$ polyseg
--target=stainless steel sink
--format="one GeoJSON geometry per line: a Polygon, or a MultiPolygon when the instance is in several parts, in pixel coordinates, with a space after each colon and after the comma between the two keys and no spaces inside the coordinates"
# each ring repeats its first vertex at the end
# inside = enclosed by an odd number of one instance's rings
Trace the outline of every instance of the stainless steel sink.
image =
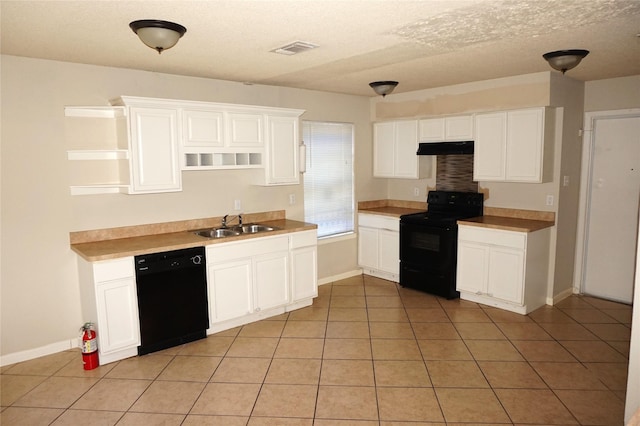
{"type": "Polygon", "coordinates": [[[196,235],[208,238],[222,238],[241,235],[241,232],[236,231],[231,229],[223,228],[218,228],[216,229],[211,229],[196,231],[196,235]]]}
{"type": "Polygon", "coordinates": [[[268,226],[260,224],[246,224],[241,226],[236,226],[228,228],[217,228],[195,231],[195,234],[203,237],[215,239],[241,235],[246,234],[254,234],[278,230],[281,228],[268,226]]]}
{"type": "Polygon", "coordinates": [[[243,225],[240,227],[236,227],[232,229],[236,230],[240,230],[241,233],[247,234],[251,234],[263,232],[273,231],[279,229],[277,228],[259,224],[245,224],[247,225],[243,225]]]}

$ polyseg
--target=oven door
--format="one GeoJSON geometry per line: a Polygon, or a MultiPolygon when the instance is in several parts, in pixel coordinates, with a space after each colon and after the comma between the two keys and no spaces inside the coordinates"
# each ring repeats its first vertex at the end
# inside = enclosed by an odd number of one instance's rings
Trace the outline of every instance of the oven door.
{"type": "Polygon", "coordinates": [[[430,226],[426,224],[405,223],[401,222],[400,227],[400,261],[416,266],[415,267],[432,270],[437,269],[448,269],[455,266],[456,252],[457,228],[455,225],[446,227],[430,226]]]}
{"type": "Polygon", "coordinates": [[[408,287],[450,299],[459,297],[455,284],[457,249],[457,226],[444,227],[430,226],[426,224],[406,223],[400,223],[400,286],[408,287]]]}

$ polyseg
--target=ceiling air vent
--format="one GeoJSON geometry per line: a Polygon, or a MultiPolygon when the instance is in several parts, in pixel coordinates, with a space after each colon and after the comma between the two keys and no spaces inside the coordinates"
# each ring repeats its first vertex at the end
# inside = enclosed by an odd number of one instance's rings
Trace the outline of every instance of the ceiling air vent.
{"type": "Polygon", "coordinates": [[[319,46],[308,42],[296,41],[281,47],[271,50],[271,52],[286,55],[292,55],[316,48],[319,46]]]}

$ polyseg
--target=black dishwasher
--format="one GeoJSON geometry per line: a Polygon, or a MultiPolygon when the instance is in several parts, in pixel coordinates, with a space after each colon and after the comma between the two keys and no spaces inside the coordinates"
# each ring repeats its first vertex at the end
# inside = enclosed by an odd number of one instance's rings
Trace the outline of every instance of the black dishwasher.
{"type": "Polygon", "coordinates": [[[138,354],[143,355],[206,337],[206,330],[209,325],[205,256],[204,247],[192,248],[146,255],[135,256],[137,293],[140,325],[141,344],[138,348],[138,354]]]}

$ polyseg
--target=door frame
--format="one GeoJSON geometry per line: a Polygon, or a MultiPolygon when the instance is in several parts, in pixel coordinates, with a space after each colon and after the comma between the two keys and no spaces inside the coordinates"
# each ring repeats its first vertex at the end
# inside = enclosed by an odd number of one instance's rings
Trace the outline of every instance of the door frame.
{"type": "Polygon", "coordinates": [[[590,204],[592,191],[591,182],[593,170],[593,154],[595,142],[593,132],[595,120],[605,118],[628,118],[637,116],[640,117],[640,108],[628,109],[603,111],[585,112],[584,127],[582,131],[583,143],[581,166],[581,171],[578,218],[576,241],[576,251],[574,271],[573,293],[578,294],[582,293],[584,286],[584,274],[586,266],[586,261],[588,237],[589,212],[587,208],[590,204]]]}

